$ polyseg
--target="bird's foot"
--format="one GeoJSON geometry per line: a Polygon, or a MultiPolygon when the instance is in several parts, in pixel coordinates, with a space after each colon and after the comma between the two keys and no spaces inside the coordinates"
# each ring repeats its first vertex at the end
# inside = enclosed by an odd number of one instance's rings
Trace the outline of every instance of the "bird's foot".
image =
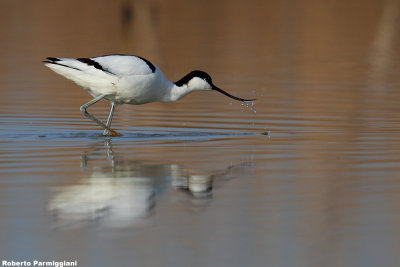
{"type": "Polygon", "coordinates": [[[109,129],[107,133],[103,133],[104,136],[108,136],[115,137],[122,136],[122,134],[114,130],[110,129],[109,129]]]}

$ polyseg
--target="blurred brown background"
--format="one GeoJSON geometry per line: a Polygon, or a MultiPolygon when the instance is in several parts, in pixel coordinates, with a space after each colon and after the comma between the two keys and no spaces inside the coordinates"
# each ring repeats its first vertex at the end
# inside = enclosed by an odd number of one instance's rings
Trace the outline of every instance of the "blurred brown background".
{"type": "MultiPolygon", "coordinates": [[[[29,82],[30,92],[41,94],[50,89],[43,88],[39,83],[50,79],[59,83],[64,81],[45,71],[39,64],[46,56],[67,57],[88,57],[116,53],[135,54],[147,58],[159,66],[170,79],[175,80],[194,68],[207,70],[227,87],[237,91],[248,87],[250,79],[253,89],[276,86],[289,80],[299,83],[316,84],[338,84],[349,81],[372,86],[379,82],[391,83],[396,81],[399,68],[399,2],[394,0],[380,1],[239,1],[79,1],[26,1],[22,2],[5,0],[1,2],[0,14],[1,20],[0,66],[2,95],[7,97],[9,91],[15,90],[22,94],[24,90],[17,86],[16,80],[29,82]]],[[[329,97],[326,92],[301,92],[305,100],[329,97]]],[[[351,97],[353,93],[362,98],[364,92],[355,90],[354,92],[339,92],[351,97]]],[[[74,90],[74,94],[78,95],[85,92],[74,90]]]]}

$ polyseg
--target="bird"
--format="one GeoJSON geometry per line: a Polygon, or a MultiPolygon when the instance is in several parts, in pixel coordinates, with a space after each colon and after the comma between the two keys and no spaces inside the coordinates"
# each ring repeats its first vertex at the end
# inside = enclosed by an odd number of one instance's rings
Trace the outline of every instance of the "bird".
{"type": "Polygon", "coordinates": [[[234,96],[214,85],[209,74],[203,71],[197,70],[192,71],[176,82],[171,82],[155,64],[140,56],[115,54],[89,58],[64,58],[48,57],[43,61],[44,65],[48,67],[55,72],[74,82],[89,92],[94,98],[90,101],[80,107],[80,111],[88,118],[104,129],[103,135],[108,136],[119,136],[122,134],[111,128],[111,123],[116,106],[124,104],[139,105],[154,102],[172,102],[177,101],[189,93],[197,91],[216,91],[225,95],[235,100],[245,102],[251,102],[256,99],[245,99],[234,96]],[[106,124],[101,121],[92,115],[87,110],[88,108],[102,99],[111,102],[111,109],[106,124]]]}

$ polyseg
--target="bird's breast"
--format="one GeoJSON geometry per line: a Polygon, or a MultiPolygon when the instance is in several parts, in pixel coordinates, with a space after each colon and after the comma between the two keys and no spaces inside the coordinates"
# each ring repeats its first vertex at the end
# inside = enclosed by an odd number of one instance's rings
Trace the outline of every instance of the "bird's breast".
{"type": "Polygon", "coordinates": [[[115,95],[115,103],[139,105],[147,103],[152,102],[160,101],[162,95],[166,84],[164,84],[160,78],[153,74],[151,75],[137,75],[129,77],[124,77],[119,80],[117,88],[117,92],[115,95]]]}

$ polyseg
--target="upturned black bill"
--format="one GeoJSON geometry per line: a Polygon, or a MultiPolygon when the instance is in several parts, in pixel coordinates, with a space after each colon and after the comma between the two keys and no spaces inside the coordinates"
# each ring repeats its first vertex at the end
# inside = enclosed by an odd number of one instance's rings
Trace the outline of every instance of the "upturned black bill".
{"type": "Polygon", "coordinates": [[[219,88],[213,85],[212,88],[212,89],[221,93],[233,99],[240,101],[246,102],[251,101],[249,102],[254,101],[257,99],[245,99],[234,96],[219,88]]]}

